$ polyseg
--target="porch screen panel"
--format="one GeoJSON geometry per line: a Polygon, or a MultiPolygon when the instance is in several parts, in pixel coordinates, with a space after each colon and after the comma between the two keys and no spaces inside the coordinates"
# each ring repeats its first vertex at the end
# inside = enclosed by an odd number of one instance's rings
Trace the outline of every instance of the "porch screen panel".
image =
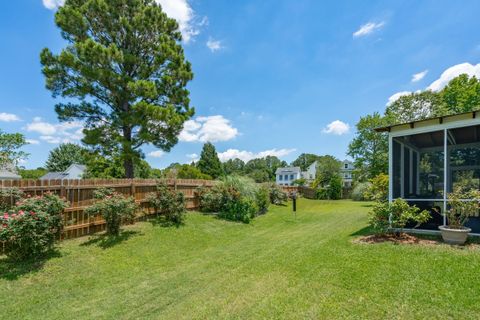
{"type": "Polygon", "coordinates": [[[393,177],[392,182],[392,190],[393,198],[397,198],[401,197],[401,166],[402,168],[401,159],[401,148],[402,148],[401,144],[394,139],[393,141],[392,158],[392,173],[393,177]]]}
{"type": "MultiPolygon", "coordinates": [[[[448,138],[448,180],[447,187],[448,193],[460,188],[464,191],[475,189],[480,190],[480,126],[473,126],[458,128],[448,130],[447,140],[448,138]]],[[[477,216],[470,218],[466,225],[471,228],[473,233],[480,233],[480,218],[477,211],[477,216]]]]}
{"type": "Polygon", "coordinates": [[[393,171],[394,197],[402,197],[406,199],[434,200],[439,199],[443,199],[444,177],[444,130],[411,135],[407,135],[394,138],[393,153],[393,171]],[[395,185],[400,186],[401,192],[396,192],[395,185]]]}

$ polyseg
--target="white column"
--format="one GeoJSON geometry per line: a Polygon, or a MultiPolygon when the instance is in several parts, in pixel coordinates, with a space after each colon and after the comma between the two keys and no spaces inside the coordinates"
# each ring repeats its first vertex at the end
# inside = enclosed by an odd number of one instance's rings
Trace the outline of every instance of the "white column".
{"type": "Polygon", "coordinates": [[[447,200],[447,181],[448,175],[447,177],[448,149],[447,129],[444,129],[444,195],[443,200],[444,204],[443,213],[443,224],[446,225],[446,220],[447,200]]]}
{"type": "MultiPolygon", "coordinates": [[[[389,171],[389,203],[391,203],[393,199],[393,139],[390,133],[389,134],[389,161],[389,167],[388,165],[389,171]]],[[[390,213],[389,218],[389,224],[391,228],[391,223],[392,217],[390,213]]]]}

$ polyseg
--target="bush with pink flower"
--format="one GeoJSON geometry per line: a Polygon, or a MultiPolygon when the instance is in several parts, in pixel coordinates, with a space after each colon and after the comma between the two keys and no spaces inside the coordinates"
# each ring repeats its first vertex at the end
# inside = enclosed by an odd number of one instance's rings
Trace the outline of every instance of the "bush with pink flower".
{"type": "Polygon", "coordinates": [[[30,211],[26,212],[22,210],[13,210],[0,215],[0,241],[4,241],[4,253],[9,257],[15,260],[24,260],[40,256],[51,250],[55,242],[56,236],[56,230],[52,225],[52,218],[48,213],[30,211]]]}
{"type": "Polygon", "coordinates": [[[63,225],[63,219],[62,214],[64,209],[68,207],[68,202],[61,198],[57,195],[51,192],[47,192],[41,196],[28,196],[18,201],[13,209],[20,211],[29,212],[41,212],[45,213],[49,215],[51,219],[51,226],[54,230],[57,237],[60,237],[63,225]]]}

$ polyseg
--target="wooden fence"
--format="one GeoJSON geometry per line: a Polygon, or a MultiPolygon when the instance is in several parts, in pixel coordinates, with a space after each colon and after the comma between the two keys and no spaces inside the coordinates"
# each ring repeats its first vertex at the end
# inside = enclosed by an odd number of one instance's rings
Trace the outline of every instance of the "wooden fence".
{"type": "MultiPolygon", "coordinates": [[[[27,195],[36,196],[40,196],[47,192],[54,193],[66,199],[70,205],[64,212],[64,229],[62,238],[73,238],[100,231],[105,229],[105,222],[101,216],[89,216],[84,213],[84,209],[93,203],[93,191],[101,187],[106,187],[111,188],[118,192],[128,196],[133,196],[139,207],[137,214],[139,218],[153,212],[145,200],[147,194],[155,191],[158,180],[152,179],[84,179],[80,180],[0,180],[0,188],[17,188],[23,191],[27,195]]],[[[198,208],[198,201],[195,191],[199,186],[210,187],[214,185],[215,181],[203,180],[177,179],[164,179],[163,181],[170,187],[185,194],[187,209],[193,210],[198,208]]]]}

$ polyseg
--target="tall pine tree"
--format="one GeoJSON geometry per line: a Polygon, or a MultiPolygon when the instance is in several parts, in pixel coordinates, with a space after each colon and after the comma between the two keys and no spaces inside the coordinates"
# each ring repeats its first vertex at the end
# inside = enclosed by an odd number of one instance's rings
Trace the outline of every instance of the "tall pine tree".
{"type": "Polygon", "coordinates": [[[68,45],[57,55],[45,48],[40,55],[47,87],[55,97],[64,97],[66,101],[56,104],[55,109],[61,121],[81,120],[85,123],[83,143],[94,147],[107,155],[118,153],[121,157],[127,178],[134,177],[134,166],[143,156],[141,145],[150,144],[168,152],[178,141],[178,136],[185,122],[195,113],[189,105],[189,93],[185,86],[193,77],[190,64],[185,58],[181,43],[181,36],[177,22],[166,15],[154,0],[66,0],[56,13],[55,21],[68,45]]]}
{"type": "Polygon", "coordinates": [[[207,141],[203,146],[200,158],[197,165],[201,172],[210,176],[215,179],[223,175],[223,171],[222,166],[215,148],[213,144],[207,141]]]}

